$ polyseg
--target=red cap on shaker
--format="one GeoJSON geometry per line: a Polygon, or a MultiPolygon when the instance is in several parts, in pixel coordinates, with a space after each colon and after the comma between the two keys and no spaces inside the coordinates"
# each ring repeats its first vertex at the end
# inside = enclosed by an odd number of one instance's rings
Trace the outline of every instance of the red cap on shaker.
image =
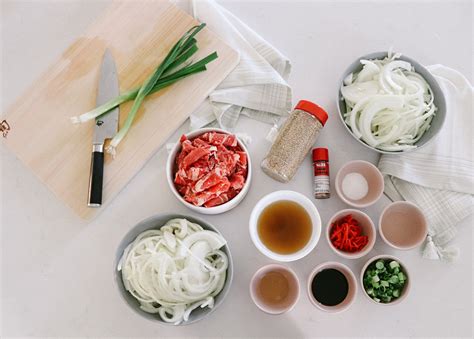
{"type": "Polygon", "coordinates": [[[315,148],[314,150],[313,148],[312,155],[313,161],[319,161],[323,160],[328,161],[328,149],[326,148],[315,148]]]}

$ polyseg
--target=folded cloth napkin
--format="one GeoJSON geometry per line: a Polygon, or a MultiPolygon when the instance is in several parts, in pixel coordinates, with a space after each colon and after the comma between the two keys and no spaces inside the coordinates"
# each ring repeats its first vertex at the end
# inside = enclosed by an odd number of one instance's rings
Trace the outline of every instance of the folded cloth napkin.
{"type": "Polygon", "coordinates": [[[240,54],[240,61],[238,65],[216,89],[210,94],[208,98],[190,117],[190,129],[200,128],[217,120],[220,127],[231,131],[235,126],[241,114],[270,123],[277,123],[282,116],[287,116],[291,108],[291,89],[287,83],[291,67],[289,60],[261,37],[232,14],[213,0],[192,0],[191,5],[192,13],[196,19],[207,24],[210,29],[240,54]]]}
{"type": "Polygon", "coordinates": [[[406,200],[417,204],[424,212],[429,225],[429,230],[423,256],[428,259],[435,259],[454,260],[459,254],[459,250],[453,246],[446,247],[447,243],[456,236],[456,227],[460,221],[474,212],[474,174],[473,137],[474,123],[473,100],[473,87],[465,77],[457,71],[441,65],[434,65],[427,67],[436,78],[446,98],[447,112],[445,124],[437,137],[431,143],[416,151],[400,155],[383,155],[380,159],[378,167],[385,176],[385,193],[393,200],[406,200]]]}

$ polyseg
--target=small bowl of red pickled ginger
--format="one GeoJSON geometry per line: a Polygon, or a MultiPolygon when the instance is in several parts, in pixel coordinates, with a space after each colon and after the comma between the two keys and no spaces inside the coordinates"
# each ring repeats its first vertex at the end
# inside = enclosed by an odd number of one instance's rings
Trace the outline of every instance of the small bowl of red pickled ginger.
{"type": "Polygon", "coordinates": [[[251,164],[247,148],[235,135],[223,130],[214,128],[203,128],[182,136],[169,154],[166,168],[168,183],[173,194],[187,207],[197,212],[205,214],[218,214],[228,211],[238,205],[245,196],[249,189],[251,177],[251,164]]]}

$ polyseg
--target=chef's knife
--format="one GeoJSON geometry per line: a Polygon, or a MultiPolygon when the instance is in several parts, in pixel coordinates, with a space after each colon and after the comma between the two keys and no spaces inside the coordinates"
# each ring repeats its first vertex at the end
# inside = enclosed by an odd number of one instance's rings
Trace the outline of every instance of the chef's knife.
{"type": "MultiPolygon", "coordinates": [[[[89,184],[88,203],[88,207],[100,207],[102,203],[103,173],[104,169],[104,141],[114,136],[118,129],[119,106],[103,116],[96,118],[95,122],[92,155],[89,184]]],[[[104,55],[101,67],[96,101],[97,107],[116,97],[119,95],[119,89],[118,78],[115,63],[111,52],[107,49],[104,55]]]]}

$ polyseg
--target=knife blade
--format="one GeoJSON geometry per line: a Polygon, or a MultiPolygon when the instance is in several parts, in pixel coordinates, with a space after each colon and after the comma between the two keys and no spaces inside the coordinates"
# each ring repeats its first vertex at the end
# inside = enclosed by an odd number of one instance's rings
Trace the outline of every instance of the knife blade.
{"type": "MultiPolygon", "coordinates": [[[[100,207],[102,203],[103,173],[104,173],[104,143],[106,139],[112,138],[118,132],[119,108],[118,106],[103,116],[97,117],[95,121],[89,183],[88,204],[89,207],[100,207]]],[[[117,71],[114,59],[109,49],[107,49],[104,54],[101,66],[96,101],[96,105],[99,106],[116,97],[119,95],[119,87],[117,71]]]]}

